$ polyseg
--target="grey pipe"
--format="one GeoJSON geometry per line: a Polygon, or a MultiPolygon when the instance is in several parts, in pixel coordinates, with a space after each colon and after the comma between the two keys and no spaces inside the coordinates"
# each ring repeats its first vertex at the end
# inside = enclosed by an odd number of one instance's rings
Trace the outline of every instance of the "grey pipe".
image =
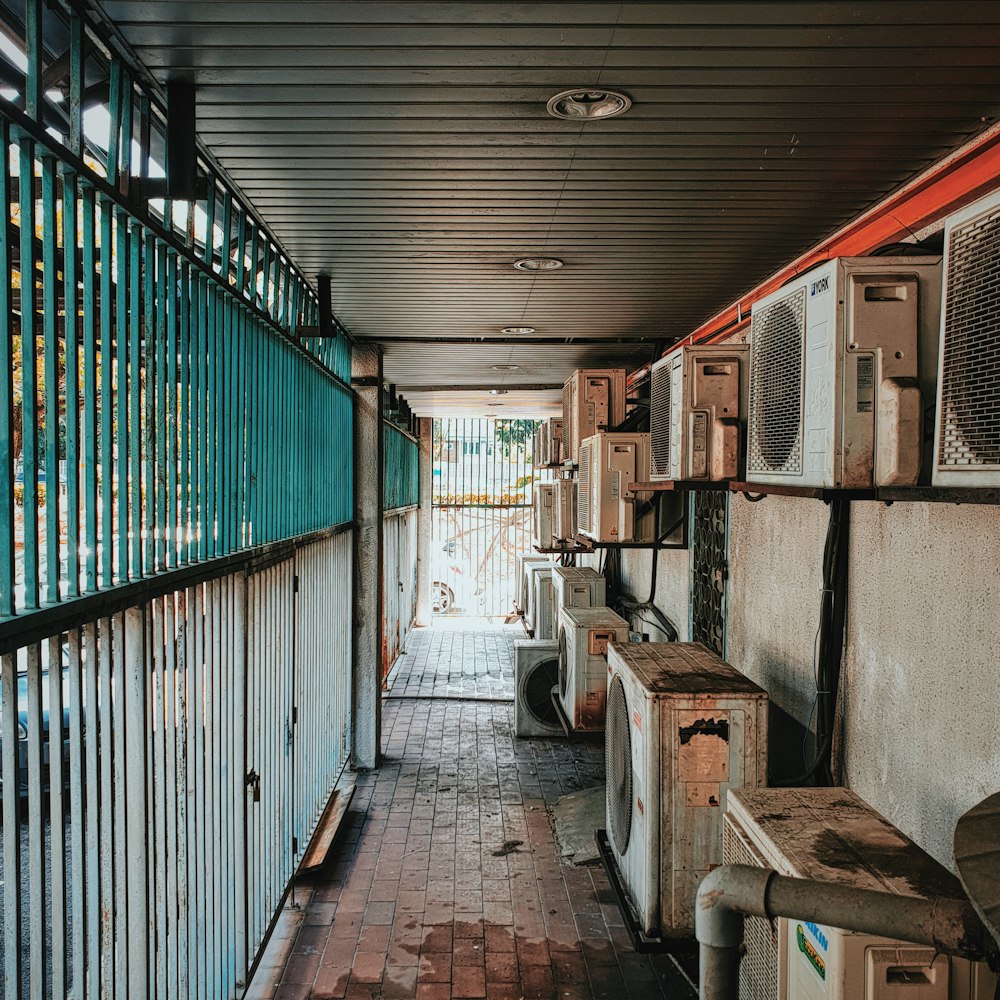
{"type": "Polygon", "coordinates": [[[942,952],[981,961],[992,940],[968,901],[936,897],[925,899],[857,889],[812,880],[788,878],[764,868],[728,864],[715,869],[703,879],[698,889],[695,916],[695,930],[700,949],[700,1000],[734,1000],[738,994],[738,972],[745,914],[769,918],[782,917],[812,921],[830,926],[926,945],[942,952]]]}

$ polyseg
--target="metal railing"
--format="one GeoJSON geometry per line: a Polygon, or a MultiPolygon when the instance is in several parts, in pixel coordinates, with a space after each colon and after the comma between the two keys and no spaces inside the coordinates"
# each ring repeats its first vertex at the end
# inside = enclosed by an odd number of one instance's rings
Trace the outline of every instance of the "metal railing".
{"type": "Polygon", "coordinates": [[[235,997],[251,970],[294,871],[350,752],[350,613],[334,610],[351,583],[352,534],[346,531],[262,552],[235,570],[178,589],[168,589],[133,606],[2,655],[0,663],[0,739],[4,748],[2,776],[2,901],[3,996],[9,1000],[62,996],[140,998],[235,997]]]}
{"type": "Polygon", "coordinates": [[[383,421],[384,474],[383,481],[383,508],[387,511],[413,505],[419,503],[419,446],[417,441],[396,425],[388,421],[383,421]]]}
{"type": "Polygon", "coordinates": [[[404,644],[416,617],[417,531],[419,512],[416,507],[386,512],[383,521],[383,589],[382,654],[382,677],[387,677],[404,644]]]}
{"type": "Polygon", "coordinates": [[[28,0],[18,8],[0,1],[0,207],[6,223],[0,229],[0,767],[3,827],[0,854],[0,995],[6,1000],[40,1000],[44,997],[231,998],[247,980],[298,863],[350,751],[353,470],[349,340],[340,328],[320,338],[317,296],[249,205],[202,147],[196,165],[205,184],[197,202],[164,199],[165,114],[162,96],[94,10],[58,0],[28,0]]]}

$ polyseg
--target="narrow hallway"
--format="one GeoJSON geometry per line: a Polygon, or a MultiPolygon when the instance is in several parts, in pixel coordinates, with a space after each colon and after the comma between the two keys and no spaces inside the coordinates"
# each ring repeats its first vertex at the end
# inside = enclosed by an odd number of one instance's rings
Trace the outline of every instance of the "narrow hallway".
{"type": "Polygon", "coordinates": [[[311,896],[281,978],[272,990],[252,994],[282,1000],[314,998],[484,998],[488,1000],[689,997],[695,992],[669,957],[635,954],[601,867],[563,864],[547,812],[561,795],[603,782],[601,746],[557,740],[520,740],[513,736],[513,641],[524,634],[519,626],[497,626],[479,620],[471,630],[450,624],[415,630],[392,677],[384,707],[383,764],[378,771],[359,774],[356,794],[334,855],[325,872],[311,883],[311,896]]]}

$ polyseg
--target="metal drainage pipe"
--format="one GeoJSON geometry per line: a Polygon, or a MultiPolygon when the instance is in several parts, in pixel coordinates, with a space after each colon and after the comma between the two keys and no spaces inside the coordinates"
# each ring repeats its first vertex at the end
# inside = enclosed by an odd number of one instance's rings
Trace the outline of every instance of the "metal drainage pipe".
{"type": "Polygon", "coordinates": [[[700,1000],[734,1000],[738,995],[738,972],[744,935],[744,915],[808,920],[831,926],[930,946],[941,952],[978,960],[984,959],[993,941],[968,901],[938,897],[917,898],[846,887],[813,880],[783,877],[768,869],[741,865],[727,865],[714,869],[701,881],[696,900],[695,930],[700,952],[700,1000]]]}

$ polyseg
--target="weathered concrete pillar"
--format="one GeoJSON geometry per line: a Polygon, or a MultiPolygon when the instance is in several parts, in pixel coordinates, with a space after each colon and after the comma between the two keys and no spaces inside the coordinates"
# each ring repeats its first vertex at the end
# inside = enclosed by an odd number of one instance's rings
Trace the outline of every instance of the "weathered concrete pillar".
{"type": "Polygon", "coordinates": [[[382,537],[383,505],[383,443],[381,401],[382,367],[381,351],[373,346],[355,344],[352,353],[352,384],[357,394],[354,425],[355,521],[353,645],[353,758],[355,767],[362,769],[377,767],[380,759],[381,721],[381,664],[383,580],[382,537]]]}
{"type": "Polygon", "coordinates": [[[418,426],[419,446],[419,504],[417,534],[417,585],[416,620],[418,625],[426,626],[431,624],[432,616],[431,567],[431,529],[433,476],[432,471],[432,452],[433,418],[421,418],[418,426]]]}

